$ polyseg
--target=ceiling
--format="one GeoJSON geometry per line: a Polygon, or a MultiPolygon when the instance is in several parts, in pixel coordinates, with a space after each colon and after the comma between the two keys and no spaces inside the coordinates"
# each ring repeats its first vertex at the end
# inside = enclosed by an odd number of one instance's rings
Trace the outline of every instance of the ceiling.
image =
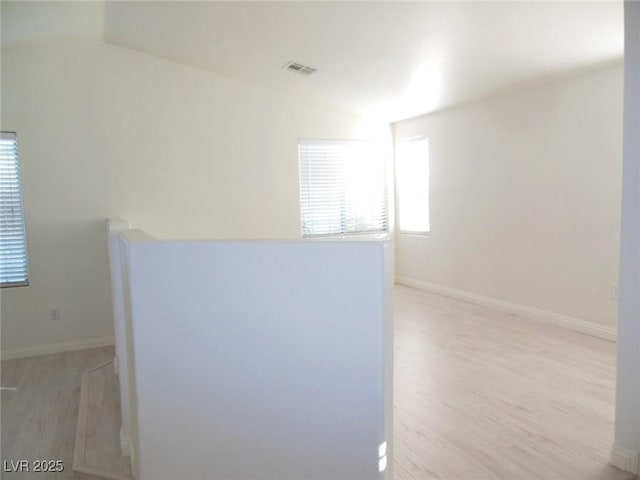
{"type": "Polygon", "coordinates": [[[2,2],[2,47],[79,38],[101,38],[110,43],[266,86],[290,91],[352,111],[392,121],[456,105],[509,89],[619,60],[623,54],[623,5],[621,1],[591,2],[426,2],[380,1],[274,2],[210,1],[2,2]],[[302,76],[281,68],[290,60],[318,69],[312,76],[302,76]]]}

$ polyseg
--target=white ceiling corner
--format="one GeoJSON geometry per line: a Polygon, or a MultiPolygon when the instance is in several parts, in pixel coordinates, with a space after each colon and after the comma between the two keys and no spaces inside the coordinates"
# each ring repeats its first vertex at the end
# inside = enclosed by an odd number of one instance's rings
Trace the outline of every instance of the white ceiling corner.
{"type": "Polygon", "coordinates": [[[49,43],[79,40],[101,40],[104,36],[104,1],[33,1],[17,0],[13,1],[1,0],[0,5],[2,18],[1,31],[2,48],[21,47],[49,43]]]}

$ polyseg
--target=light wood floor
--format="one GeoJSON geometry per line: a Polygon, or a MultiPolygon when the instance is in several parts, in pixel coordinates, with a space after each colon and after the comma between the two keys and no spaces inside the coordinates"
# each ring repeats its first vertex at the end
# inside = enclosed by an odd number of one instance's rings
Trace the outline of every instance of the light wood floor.
{"type": "Polygon", "coordinates": [[[76,472],[80,472],[111,480],[133,480],[131,469],[130,456],[121,456],[120,437],[121,416],[120,407],[120,393],[118,379],[112,361],[84,372],[82,376],[82,383],[80,395],[77,429],[75,439],[75,450],[73,460],[73,468],[76,472]]]}
{"type": "MultiPolygon", "coordinates": [[[[606,341],[405,287],[396,287],[395,348],[394,466],[396,479],[505,480],[629,480],[634,477],[606,465],[613,437],[615,363],[615,344],[606,341]]],[[[2,459],[62,459],[65,464],[65,472],[55,475],[2,474],[2,478],[74,479],[71,469],[82,372],[112,359],[114,349],[102,348],[2,362],[2,386],[17,387],[16,391],[2,390],[2,459]]],[[[112,390],[107,390],[110,403],[118,402],[112,390]]]]}
{"type": "Polygon", "coordinates": [[[72,463],[77,425],[81,378],[84,371],[113,359],[114,349],[110,347],[6,361],[2,361],[2,372],[1,381],[2,387],[12,387],[18,390],[1,390],[1,455],[3,461],[29,460],[31,467],[36,460],[61,460],[64,465],[64,471],[59,473],[15,473],[2,471],[2,478],[21,480],[33,479],[62,480],[85,478],[74,474],[72,470],[72,463]]]}
{"type": "Polygon", "coordinates": [[[615,376],[615,344],[574,332],[398,285],[396,289],[395,344],[394,472],[397,479],[522,480],[627,480],[634,477],[606,465],[613,439],[615,376]]]}

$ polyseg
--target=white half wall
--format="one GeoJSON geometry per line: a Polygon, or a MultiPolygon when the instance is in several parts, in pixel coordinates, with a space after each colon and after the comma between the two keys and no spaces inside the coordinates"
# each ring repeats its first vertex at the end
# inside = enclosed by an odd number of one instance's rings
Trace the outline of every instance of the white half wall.
{"type": "Polygon", "coordinates": [[[134,471],[138,479],[212,478],[275,479],[392,479],[392,242],[360,241],[237,242],[147,241],[131,230],[122,235],[130,352],[134,459],[134,471]]]}
{"type": "Polygon", "coordinates": [[[108,247],[112,300],[115,347],[115,354],[114,365],[119,378],[120,407],[121,417],[120,439],[121,453],[125,455],[130,455],[131,433],[130,435],[131,415],[129,381],[128,375],[129,371],[128,350],[127,343],[125,297],[124,290],[120,233],[131,229],[131,223],[115,216],[106,222],[107,229],[108,247]]]}
{"type": "Polygon", "coordinates": [[[594,331],[614,332],[618,305],[613,297],[614,285],[618,285],[618,269],[622,148],[622,101],[623,67],[619,63],[610,66],[448,110],[394,124],[395,141],[422,135],[429,138],[431,171],[431,233],[427,236],[397,235],[397,275],[410,280],[501,302],[517,307],[575,320],[584,327],[592,323],[594,331]]]}
{"type": "Polygon", "coordinates": [[[118,214],[158,238],[300,238],[297,147],[298,138],[370,138],[372,133],[364,118],[301,98],[96,41],[80,41],[2,50],[1,127],[18,133],[22,167],[31,286],[2,290],[2,349],[27,351],[30,347],[114,336],[104,219],[118,214]],[[60,320],[49,321],[49,310],[58,307],[60,320]]]}

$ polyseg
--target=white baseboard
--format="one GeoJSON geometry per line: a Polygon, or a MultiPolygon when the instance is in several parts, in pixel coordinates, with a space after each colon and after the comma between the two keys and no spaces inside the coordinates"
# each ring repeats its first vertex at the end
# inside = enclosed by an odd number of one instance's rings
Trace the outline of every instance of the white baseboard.
{"type": "Polygon", "coordinates": [[[104,337],[95,337],[86,339],[69,341],[40,345],[2,350],[0,357],[3,360],[7,360],[59,353],[78,350],[114,345],[114,336],[106,336],[104,337]]]}
{"type": "Polygon", "coordinates": [[[610,457],[610,464],[619,469],[628,472],[638,475],[640,474],[640,452],[632,452],[614,443],[610,457]]]}
{"type": "Polygon", "coordinates": [[[616,341],[616,329],[612,327],[601,326],[581,319],[513,303],[464,291],[417,280],[402,276],[396,277],[396,283],[453,298],[462,300],[516,314],[564,327],[568,329],[611,341],[616,341]]]}

